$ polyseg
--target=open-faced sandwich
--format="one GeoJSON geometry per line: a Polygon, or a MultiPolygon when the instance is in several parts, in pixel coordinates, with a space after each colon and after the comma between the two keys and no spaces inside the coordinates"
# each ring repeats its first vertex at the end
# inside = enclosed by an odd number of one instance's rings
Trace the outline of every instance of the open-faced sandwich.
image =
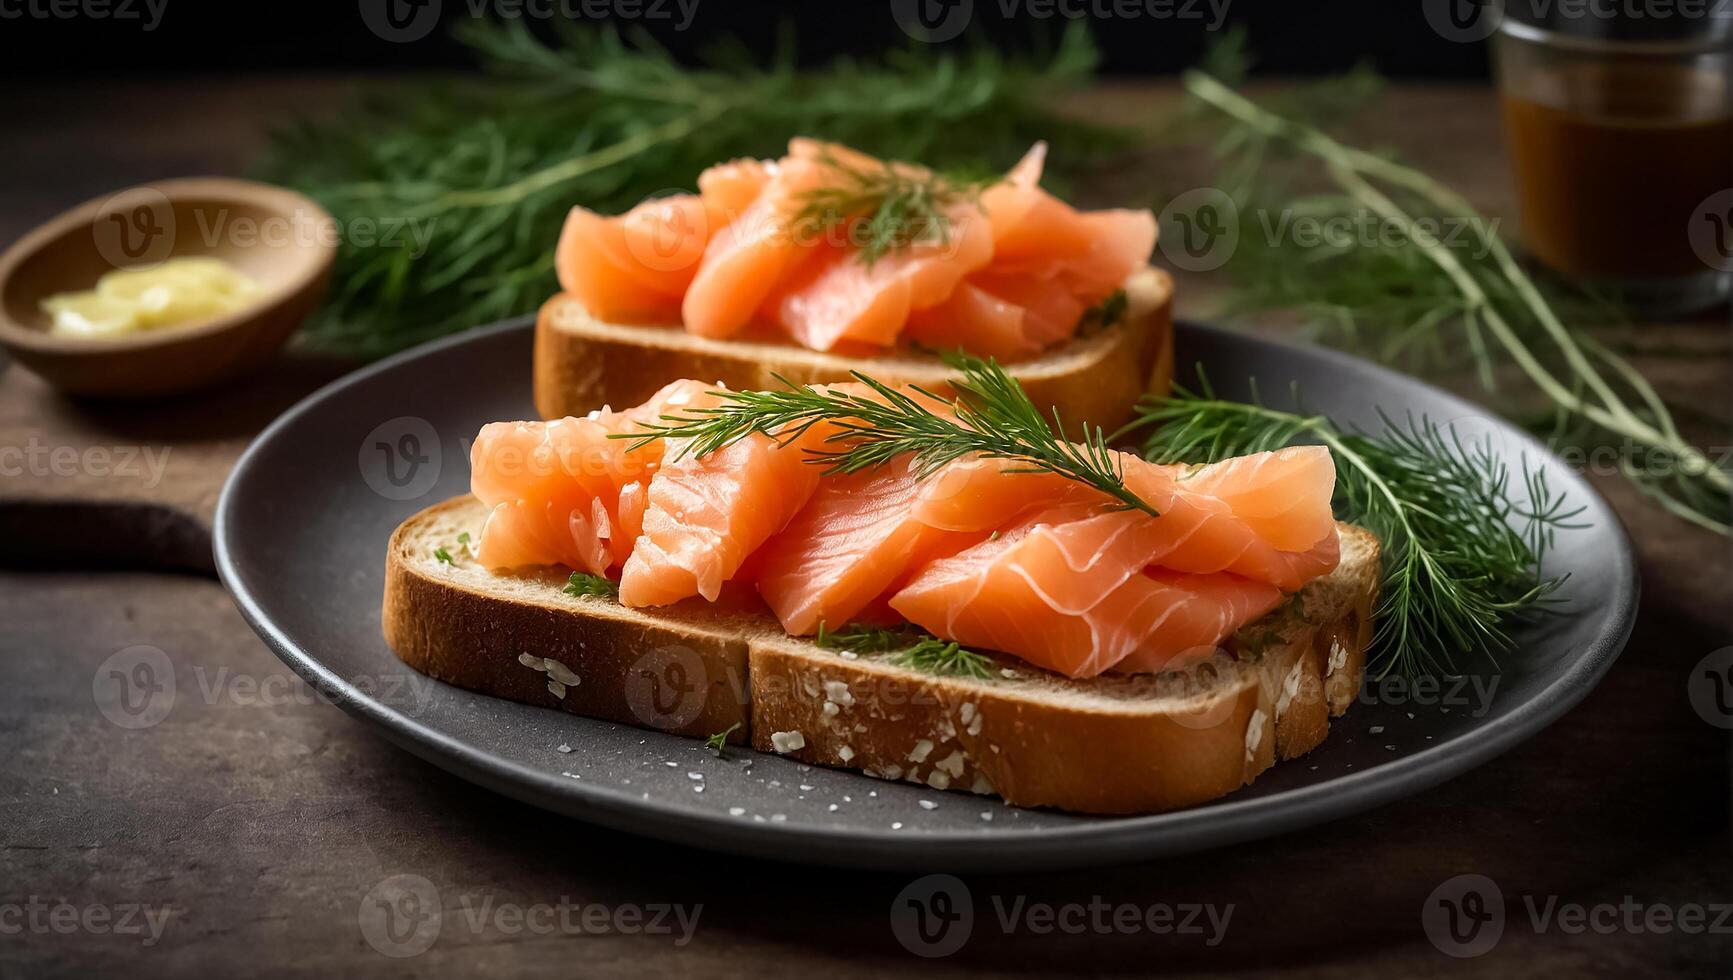
{"type": "Polygon", "coordinates": [[[733,743],[886,778],[1092,813],[1151,812],[1190,805],[1231,792],[1274,763],[1314,748],[1359,690],[1379,576],[1378,540],[1332,516],[1334,464],[1328,449],[1300,446],[1197,466],[1158,465],[1108,447],[1097,428],[1076,443],[1059,436],[1008,373],[988,362],[953,356],[950,396],[864,377],[847,384],[733,392],[713,382],[674,381],[633,407],[547,421],[500,422],[482,428],[472,448],[472,493],[410,517],[389,542],[383,622],[387,642],[414,668],[463,687],[581,714],[733,743]]]}
{"type": "Polygon", "coordinates": [[[989,182],[947,178],[911,164],[883,162],[839,145],[797,138],[780,161],[738,160],[711,167],[698,178],[699,193],[654,198],[615,218],[574,207],[558,242],[555,263],[562,292],[545,303],[538,321],[534,370],[536,407],[546,419],[580,415],[606,405],[641,405],[673,378],[697,377],[741,390],[769,388],[781,377],[803,384],[844,382],[858,369],[890,385],[941,386],[951,373],[933,351],[959,349],[1004,363],[1038,404],[1058,406],[1066,417],[1117,427],[1142,393],[1165,391],[1171,374],[1171,278],[1148,265],[1158,235],[1155,217],[1147,210],[1078,211],[1038,186],[1047,148],[1038,144],[1003,178],[989,182]]]}

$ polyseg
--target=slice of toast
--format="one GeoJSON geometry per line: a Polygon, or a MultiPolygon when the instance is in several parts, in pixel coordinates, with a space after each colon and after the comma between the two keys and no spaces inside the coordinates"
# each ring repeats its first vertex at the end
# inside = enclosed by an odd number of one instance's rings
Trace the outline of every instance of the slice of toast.
{"type": "Polygon", "coordinates": [[[478,539],[487,509],[467,495],[430,507],[401,524],[389,543],[383,611],[384,638],[403,661],[436,679],[492,695],[699,738],[727,731],[728,741],[883,778],[1000,795],[1010,803],[1106,814],[1157,812],[1196,804],[1236,790],[1280,759],[1294,758],[1316,747],[1359,692],[1380,576],[1379,542],[1363,528],[1340,525],[1342,560],[1335,571],[1307,585],[1291,602],[1237,634],[1223,653],[1183,671],[1072,680],[1003,656],[989,679],[938,675],[894,664],[887,655],[851,655],[786,635],[774,619],[746,598],[635,611],[606,598],[565,594],[566,574],[549,568],[502,576],[475,564],[458,538],[478,539]]]}
{"type": "MultiPolygon", "coordinates": [[[[814,351],[775,339],[707,339],[670,326],[607,323],[596,319],[573,297],[559,293],[544,304],[538,317],[534,358],[534,398],[543,418],[582,415],[606,405],[617,407],[642,404],[672,377],[716,381],[737,391],[778,388],[777,375],[800,385],[847,381],[856,369],[892,386],[915,383],[945,395],[953,371],[935,356],[907,350],[866,356],[814,351]]],[[[1038,357],[1007,366],[1038,408],[1057,407],[1065,420],[1087,420],[1110,432],[1125,422],[1141,394],[1166,394],[1172,375],[1172,279],[1164,271],[1149,267],[1126,281],[1126,313],[1109,326],[1082,335],[1038,357]]]]}

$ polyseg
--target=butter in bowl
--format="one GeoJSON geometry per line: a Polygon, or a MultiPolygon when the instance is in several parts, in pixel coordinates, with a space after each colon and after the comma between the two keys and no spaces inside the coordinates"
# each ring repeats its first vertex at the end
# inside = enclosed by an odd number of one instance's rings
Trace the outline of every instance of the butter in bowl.
{"type": "Polygon", "coordinates": [[[272,358],[323,298],[339,241],[334,219],[310,198],[278,187],[233,179],[187,178],[142,185],[80,205],[32,231],[0,255],[0,341],[20,363],[69,395],[122,397],[160,395],[200,388],[258,367],[272,358]]]}

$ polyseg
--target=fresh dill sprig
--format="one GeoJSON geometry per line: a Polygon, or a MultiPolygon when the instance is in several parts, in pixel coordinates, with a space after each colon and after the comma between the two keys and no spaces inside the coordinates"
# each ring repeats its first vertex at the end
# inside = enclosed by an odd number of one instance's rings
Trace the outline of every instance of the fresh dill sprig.
{"type": "Polygon", "coordinates": [[[706,737],[705,746],[720,757],[725,751],[728,738],[735,730],[741,727],[741,722],[736,722],[725,729],[706,737]]]}
{"type": "Polygon", "coordinates": [[[617,599],[619,592],[619,583],[604,576],[580,572],[573,572],[561,592],[573,596],[587,596],[617,599]]]}
{"type": "Polygon", "coordinates": [[[821,621],[815,641],[820,647],[856,653],[889,653],[888,662],[898,666],[944,676],[964,676],[984,680],[994,679],[993,661],[986,656],[954,642],[942,640],[914,626],[878,627],[851,625],[832,633],[821,621]]]}
{"type": "Polygon", "coordinates": [[[992,661],[980,653],[963,647],[956,643],[928,637],[905,649],[895,653],[888,659],[893,665],[944,676],[964,676],[982,680],[993,679],[992,661]]]}
{"type": "Polygon", "coordinates": [[[1158,512],[1125,484],[1121,459],[1111,450],[1101,428],[1082,425],[1083,441],[1074,443],[1061,435],[1067,430],[1056,406],[1049,419],[1031,402],[1021,385],[994,361],[955,351],[942,356],[960,375],[949,383],[958,396],[954,401],[916,387],[913,396],[857,371],[852,374],[871,394],[797,385],[780,377],[784,390],[713,392],[723,400],[720,405],[662,417],[662,423],[643,423],[641,430],[611,437],[634,439],[634,448],[662,438],[683,440],[676,456],[706,456],[756,432],[771,435],[786,444],[797,440],[815,425],[826,422],[835,429],[822,442],[837,449],[807,449],[808,461],[827,466],[826,473],[853,473],[910,454],[917,478],[923,479],[948,463],[971,454],[1023,464],[1007,473],[1047,472],[1090,486],[1132,508],[1154,515],[1158,512]]]}
{"type": "Polygon", "coordinates": [[[1320,339],[1411,367],[1471,368],[1488,394],[1500,394],[1499,371],[1527,380],[1526,396],[1545,405],[1552,445],[1636,447],[1619,453],[1625,476],[1670,513],[1717,533],[1733,534],[1733,474],[1681,435],[1671,410],[1653,386],[1626,360],[1572,320],[1572,313],[1594,307],[1594,300],[1549,290],[1517,262],[1493,221],[1480,214],[1464,197],[1415,169],[1333,139],[1297,112],[1253,101],[1208,72],[1193,71],[1184,80],[1195,107],[1217,120],[1222,189],[1234,200],[1240,223],[1234,251],[1223,270],[1234,285],[1228,313],[1295,310],[1309,322],[1320,339]],[[1327,189],[1288,196],[1271,162],[1285,156],[1321,169],[1327,189]],[[1302,222],[1309,229],[1336,229],[1324,235],[1289,233],[1302,222]]]}
{"type": "Polygon", "coordinates": [[[1382,598],[1376,616],[1379,672],[1410,676],[1455,672],[1469,653],[1495,656],[1511,647],[1509,626],[1544,609],[1562,580],[1544,577],[1540,567],[1555,530],[1571,527],[1581,508],[1572,509],[1548,487],[1543,472],[1523,465],[1520,482],[1513,485],[1511,469],[1487,440],[1473,440],[1423,417],[1384,420],[1385,430],[1376,435],[1342,430],[1327,418],[1216,398],[1201,375],[1197,393],[1177,387],[1171,397],[1145,400],[1130,428],[1149,427],[1144,454],[1156,462],[1205,462],[1274,449],[1301,441],[1326,445],[1336,463],[1335,505],[1338,517],[1369,528],[1384,547],[1382,598]]]}
{"type": "Polygon", "coordinates": [[[859,166],[840,160],[827,149],[818,156],[818,162],[835,176],[835,182],[815,187],[800,195],[802,206],[792,221],[797,234],[805,238],[845,232],[849,243],[858,246],[857,260],[870,267],[883,257],[922,242],[950,243],[950,208],[978,199],[981,183],[951,178],[902,163],[889,162],[876,166],[859,166]]]}
{"type": "Polygon", "coordinates": [[[458,34],[490,72],[486,79],[372,85],[355,107],[296,123],[276,133],[261,175],[306,193],[330,211],[343,231],[330,297],[300,336],[307,345],[348,355],[377,356],[454,331],[534,311],[556,288],[553,245],[572,205],[612,214],[651,196],[693,187],[699,172],[718,161],[741,157],[780,157],[794,135],[834,141],[886,159],[917,160],[942,172],[998,172],[1040,138],[1067,146],[1061,166],[1083,168],[1131,144],[1131,129],[1082,121],[1054,110],[1055,98],[1091,79],[1097,56],[1084,25],[1076,24],[1044,51],[1032,45],[1026,57],[988,48],[896,51],[879,60],[845,60],[814,71],[798,68],[791,37],[768,61],[719,46],[699,67],[680,64],[648,37],[558,19],[534,32],[526,19],[465,18],[458,34]]]}

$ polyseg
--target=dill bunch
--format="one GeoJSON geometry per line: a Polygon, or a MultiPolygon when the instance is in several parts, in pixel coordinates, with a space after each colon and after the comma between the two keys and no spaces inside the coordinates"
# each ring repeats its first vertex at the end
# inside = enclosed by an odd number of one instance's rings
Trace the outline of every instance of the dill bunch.
{"type": "Polygon", "coordinates": [[[700,171],[721,159],[781,156],[791,136],[804,135],[845,143],[884,158],[919,160],[939,170],[995,170],[1009,165],[1037,138],[1063,142],[1067,166],[1085,165],[1129,144],[1129,131],[1067,119],[1049,109],[1053,98],[1090,80],[1097,57],[1082,25],[1067,31],[1044,56],[1011,57],[992,50],[895,52],[876,62],[842,60],[816,72],[796,69],[790,40],[767,67],[725,42],[702,67],[683,67],[646,36],[560,21],[554,44],[542,41],[521,21],[476,20],[458,31],[490,74],[484,81],[376,89],[350,110],[324,122],[303,121],[275,134],[262,175],[302,191],[329,209],[344,230],[330,298],[301,338],[310,346],[350,355],[377,356],[447,333],[532,311],[555,290],[553,247],[568,209],[578,204],[606,213],[621,212],[648,196],[692,188],[700,171]]]}
{"type": "Polygon", "coordinates": [[[1298,312],[1319,339],[1413,369],[1471,369],[1488,394],[1501,394],[1498,371],[1510,370],[1529,383],[1523,394],[1546,404],[1552,447],[1633,444],[1640,452],[1619,454],[1622,472],[1639,489],[1674,515],[1717,533],[1733,533],[1733,476],[1680,434],[1672,410],[1636,368],[1575,321],[1595,303],[1592,297],[1564,297],[1540,284],[1517,262],[1492,222],[1459,195],[1420,171],[1331,138],[1299,114],[1287,114],[1249,99],[1209,73],[1194,71],[1184,81],[1197,109],[1216,118],[1222,190],[1234,200],[1240,221],[1235,249],[1222,271],[1234,285],[1229,314],[1277,309],[1298,312]],[[1292,195],[1269,164],[1291,158],[1322,172],[1324,190],[1292,195]],[[1341,234],[1298,237],[1276,223],[1304,222],[1314,229],[1338,228],[1341,234]]]}
{"type": "Polygon", "coordinates": [[[1129,429],[1148,427],[1143,454],[1155,462],[1202,463],[1304,443],[1325,444],[1333,454],[1337,477],[1334,502],[1338,518],[1367,527],[1384,547],[1384,574],[1377,617],[1374,669],[1410,677],[1457,672],[1471,653],[1494,657],[1512,647],[1510,627],[1544,610],[1563,579],[1543,577],[1541,566],[1555,531],[1571,527],[1581,508],[1572,509],[1548,487],[1543,472],[1522,465],[1519,481],[1487,440],[1471,440],[1424,417],[1383,418],[1384,430],[1376,435],[1342,430],[1327,418],[1216,398],[1202,374],[1197,392],[1176,387],[1171,397],[1145,400],[1129,429]]]}

